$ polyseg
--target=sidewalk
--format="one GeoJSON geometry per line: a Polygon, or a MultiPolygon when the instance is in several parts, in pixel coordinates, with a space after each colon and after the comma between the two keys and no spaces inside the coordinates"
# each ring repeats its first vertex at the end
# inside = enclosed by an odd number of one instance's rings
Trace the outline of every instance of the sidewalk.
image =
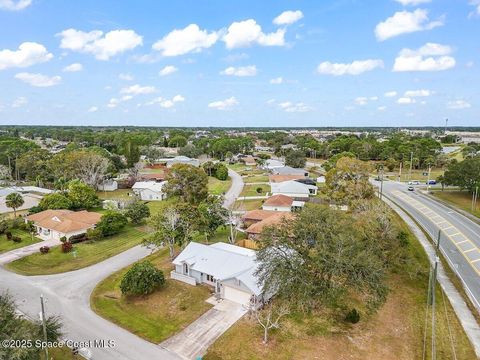
{"type": "MultiPolygon", "coordinates": [[[[480,328],[476,320],[461,295],[457,290],[448,277],[441,262],[438,262],[438,281],[445,294],[446,294],[463,328],[473,347],[478,358],[480,358],[480,328]]],[[[435,249],[418,225],[398,206],[393,202],[385,197],[384,196],[384,201],[403,219],[420,242],[426,253],[432,266],[435,262],[436,254],[435,249]]]]}
{"type": "Polygon", "coordinates": [[[0,254],[0,265],[4,265],[8,263],[40,251],[38,250],[43,246],[47,246],[51,247],[62,244],[57,240],[46,240],[48,241],[43,241],[27,246],[15,249],[5,253],[0,254]]]}

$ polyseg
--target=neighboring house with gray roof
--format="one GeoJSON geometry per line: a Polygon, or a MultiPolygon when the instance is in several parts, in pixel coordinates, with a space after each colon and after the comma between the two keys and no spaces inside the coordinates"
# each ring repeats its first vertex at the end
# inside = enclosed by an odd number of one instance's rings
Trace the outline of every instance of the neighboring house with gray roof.
{"type": "Polygon", "coordinates": [[[13,212],[13,209],[6,206],[6,196],[12,193],[18,193],[23,197],[24,203],[17,211],[27,210],[33,207],[38,205],[43,196],[51,193],[54,191],[47,189],[43,188],[34,186],[12,186],[10,187],[0,188],[0,214],[13,212]]]}
{"type": "Polygon", "coordinates": [[[289,180],[291,181],[286,181],[278,183],[271,183],[271,196],[280,195],[285,195],[294,198],[307,198],[312,195],[314,196],[317,195],[317,190],[318,190],[317,186],[313,185],[304,184],[294,180],[289,180]]]}
{"type": "Polygon", "coordinates": [[[217,243],[210,245],[206,245],[194,242],[190,242],[187,246],[173,261],[175,268],[171,273],[172,278],[192,285],[205,284],[213,287],[215,294],[218,298],[225,299],[245,305],[254,304],[259,304],[268,299],[264,299],[262,295],[262,289],[257,278],[254,274],[257,267],[255,251],[226,243],[217,243]]]}
{"type": "Polygon", "coordinates": [[[285,167],[281,167],[272,169],[272,173],[276,175],[301,175],[307,177],[308,177],[309,173],[307,170],[299,168],[295,168],[288,166],[283,166],[285,167]]]}

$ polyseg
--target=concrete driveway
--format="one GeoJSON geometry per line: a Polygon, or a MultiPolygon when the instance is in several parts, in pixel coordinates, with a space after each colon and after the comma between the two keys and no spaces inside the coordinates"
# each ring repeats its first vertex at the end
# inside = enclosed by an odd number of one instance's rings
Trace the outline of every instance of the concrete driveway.
{"type": "Polygon", "coordinates": [[[210,298],[208,302],[216,304],[215,306],[200,317],[181,332],[161,343],[160,346],[176,354],[184,359],[195,359],[204,355],[210,345],[214,343],[221,335],[244,315],[247,313],[247,309],[243,306],[237,303],[227,300],[221,300],[218,302],[210,298]]]}
{"type": "Polygon", "coordinates": [[[0,265],[2,265],[32,254],[37,253],[42,246],[47,246],[51,247],[62,244],[57,240],[48,240],[46,241],[41,241],[37,243],[27,246],[19,248],[0,254],[0,265]]]}

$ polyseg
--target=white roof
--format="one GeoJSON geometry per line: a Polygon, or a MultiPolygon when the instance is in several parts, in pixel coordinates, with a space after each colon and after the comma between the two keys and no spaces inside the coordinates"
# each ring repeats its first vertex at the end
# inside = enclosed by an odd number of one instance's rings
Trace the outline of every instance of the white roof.
{"type": "Polygon", "coordinates": [[[235,278],[241,280],[254,294],[259,295],[261,291],[257,284],[257,279],[254,275],[256,268],[256,255],[255,251],[224,243],[218,243],[210,245],[206,245],[194,242],[190,242],[184,250],[174,259],[173,264],[180,265],[187,263],[191,269],[199,272],[208,274],[219,280],[223,280],[235,278]]]}
{"type": "Polygon", "coordinates": [[[11,193],[15,192],[22,193],[31,193],[31,192],[43,194],[48,194],[53,193],[53,191],[48,189],[34,186],[10,186],[12,187],[0,188],[0,197],[2,196],[6,196],[11,193]]]}
{"type": "Polygon", "coordinates": [[[273,169],[273,173],[281,175],[304,175],[309,172],[304,169],[298,168],[294,168],[289,166],[286,166],[282,167],[273,169]]]}
{"type": "Polygon", "coordinates": [[[283,162],[275,159],[267,159],[265,162],[265,167],[270,168],[275,168],[284,167],[285,165],[283,162]]]}
{"type": "Polygon", "coordinates": [[[287,181],[276,183],[271,183],[271,191],[273,194],[280,193],[292,193],[299,194],[297,193],[309,195],[309,189],[312,188],[317,188],[314,186],[308,185],[292,180],[288,181],[287,181]]]}
{"type": "Polygon", "coordinates": [[[132,189],[137,190],[143,190],[148,189],[155,192],[161,192],[164,185],[165,185],[166,181],[161,182],[149,181],[140,181],[135,183],[132,187],[132,189]]]}

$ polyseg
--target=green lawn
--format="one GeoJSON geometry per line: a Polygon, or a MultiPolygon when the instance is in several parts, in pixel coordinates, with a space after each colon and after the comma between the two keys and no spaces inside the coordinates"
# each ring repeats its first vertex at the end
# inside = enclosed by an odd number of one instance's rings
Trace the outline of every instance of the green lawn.
{"type": "Polygon", "coordinates": [[[36,253],[17,260],[6,265],[8,269],[17,273],[25,275],[45,275],[65,272],[80,269],[95,264],[120,253],[136,245],[140,244],[146,234],[129,225],[119,234],[97,241],[91,241],[80,243],[74,245],[74,251],[67,253],[63,253],[60,246],[52,248],[48,254],[44,254],[36,253]]]}
{"type": "Polygon", "coordinates": [[[263,182],[269,182],[269,178],[268,175],[257,175],[253,176],[248,176],[243,178],[244,183],[263,182]]]}
{"type": "Polygon", "coordinates": [[[260,184],[262,185],[245,185],[240,195],[241,197],[246,196],[262,196],[266,195],[267,192],[270,192],[270,185],[264,184],[260,184]],[[256,192],[257,188],[261,188],[262,190],[260,193],[256,192]]]}
{"type": "Polygon", "coordinates": [[[159,343],[183,329],[212,307],[204,301],[211,295],[211,290],[205,286],[193,286],[170,279],[169,273],[172,268],[167,249],[162,249],[146,258],[163,271],[167,279],[165,287],[149,295],[136,297],[122,297],[119,287],[122,278],[128,268],[123,269],[113,274],[97,285],[91,296],[91,307],[97,314],[139,336],[154,343],[159,343]]]}
{"type": "Polygon", "coordinates": [[[122,200],[130,200],[134,198],[128,194],[133,194],[133,191],[130,189],[117,189],[119,190],[111,191],[97,191],[97,195],[100,199],[105,200],[109,199],[122,200]]]}
{"type": "Polygon", "coordinates": [[[230,187],[232,182],[230,176],[227,180],[223,181],[218,179],[214,177],[208,177],[208,190],[210,194],[217,195],[222,195],[226,193],[230,187]]]}
{"type": "Polygon", "coordinates": [[[257,199],[253,200],[240,200],[236,201],[235,205],[235,209],[241,211],[248,211],[252,210],[261,209],[262,205],[264,201],[261,199],[257,199]]]}
{"type": "MultiPolygon", "coordinates": [[[[226,227],[220,226],[215,233],[215,235],[208,240],[208,244],[210,244],[218,242],[228,242],[228,238],[230,235],[230,228],[231,227],[227,226],[226,227]]],[[[194,239],[195,241],[203,243],[206,243],[205,236],[202,234],[198,234],[194,239]]],[[[239,232],[238,231],[236,240],[246,239],[246,234],[239,232]]]]}
{"type": "Polygon", "coordinates": [[[472,195],[466,191],[442,191],[438,190],[433,192],[434,196],[449,203],[478,217],[480,217],[480,200],[477,200],[477,207],[476,211],[472,211],[471,205],[472,199],[472,195]]]}
{"type": "MultiPolygon", "coordinates": [[[[422,183],[426,183],[428,176],[423,175],[424,173],[428,173],[428,170],[416,169],[412,169],[411,177],[410,180],[418,180],[422,183]]],[[[431,169],[430,178],[432,180],[436,180],[439,176],[444,174],[444,170],[440,168],[431,169]]],[[[397,180],[399,172],[399,169],[396,169],[392,172],[385,171],[385,176],[393,180],[397,180]]],[[[407,182],[409,178],[409,168],[402,168],[401,181],[407,182]]],[[[377,176],[376,171],[371,175],[377,176]]]]}
{"type": "Polygon", "coordinates": [[[32,237],[29,233],[23,230],[15,229],[9,229],[13,236],[18,236],[23,240],[18,243],[12,240],[8,240],[5,234],[0,235],[0,254],[6,252],[19,248],[23,247],[42,241],[42,240],[36,237],[32,237]]]}

